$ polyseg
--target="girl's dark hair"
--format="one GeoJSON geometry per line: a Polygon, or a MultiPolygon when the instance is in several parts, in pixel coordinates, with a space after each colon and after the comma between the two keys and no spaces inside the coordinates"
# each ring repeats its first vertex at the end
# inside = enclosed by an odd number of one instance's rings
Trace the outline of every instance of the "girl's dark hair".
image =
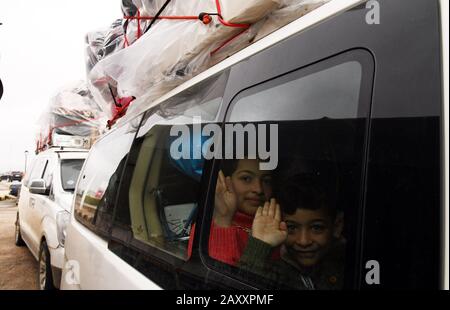
{"type": "MultiPolygon", "coordinates": [[[[221,165],[221,169],[225,176],[230,176],[237,170],[238,164],[241,159],[223,159],[221,165]]],[[[263,160],[258,157],[255,159],[258,160],[260,162],[264,162],[267,160],[263,160]]]]}
{"type": "Polygon", "coordinates": [[[239,159],[225,159],[227,160],[222,160],[221,167],[221,169],[225,176],[230,176],[237,170],[238,164],[239,159]]]}

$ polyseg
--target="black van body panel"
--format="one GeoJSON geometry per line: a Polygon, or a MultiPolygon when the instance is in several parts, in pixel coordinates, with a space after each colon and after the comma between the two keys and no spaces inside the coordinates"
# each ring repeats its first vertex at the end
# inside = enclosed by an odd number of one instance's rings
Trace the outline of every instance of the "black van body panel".
{"type": "Polygon", "coordinates": [[[357,288],[437,288],[440,284],[441,265],[440,260],[442,199],[441,179],[442,159],[440,155],[442,144],[440,139],[442,100],[439,12],[439,1],[418,0],[390,1],[380,1],[380,24],[369,25],[364,21],[368,10],[362,5],[281,42],[233,66],[223,102],[230,102],[235,95],[244,89],[298,68],[309,65],[331,56],[353,48],[363,48],[371,52],[375,60],[375,71],[371,115],[369,151],[368,155],[365,205],[360,273],[357,288]],[[364,263],[370,260],[376,260],[380,263],[381,275],[380,285],[368,285],[365,280],[366,269],[364,263]]]}
{"type": "Polygon", "coordinates": [[[348,11],[273,46],[233,66],[231,72],[224,100],[228,101],[241,90],[290,71],[313,63],[350,49],[361,48],[369,50],[374,56],[376,63],[376,70],[373,100],[372,117],[377,118],[437,116],[441,114],[441,95],[439,9],[438,0],[402,0],[392,1],[380,1],[381,24],[368,25],[364,19],[368,10],[364,6],[348,11]]]}
{"type": "MultiPolygon", "coordinates": [[[[368,163],[365,210],[364,241],[363,263],[373,259],[379,261],[381,287],[386,288],[419,289],[438,289],[442,272],[440,263],[442,195],[440,185],[441,160],[440,153],[439,117],[414,117],[412,118],[381,118],[372,120],[370,151],[368,163]]],[[[363,264],[361,273],[367,272],[363,264]]],[[[362,278],[362,286],[368,286],[362,278]]]]}

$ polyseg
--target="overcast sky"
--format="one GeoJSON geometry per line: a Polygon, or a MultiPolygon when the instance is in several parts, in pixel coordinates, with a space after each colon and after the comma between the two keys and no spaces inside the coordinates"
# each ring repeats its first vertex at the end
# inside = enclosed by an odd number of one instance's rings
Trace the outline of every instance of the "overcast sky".
{"type": "Polygon", "coordinates": [[[36,124],[41,113],[57,90],[74,81],[85,79],[86,73],[85,69],[84,36],[87,32],[108,27],[114,20],[121,17],[121,0],[0,0],[0,36],[0,77],[4,86],[4,92],[3,97],[0,101],[0,173],[11,170],[24,170],[25,156],[24,151],[28,150],[28,167],[34,156],[35,144],[35,137],[37,133],[36,124]]]}

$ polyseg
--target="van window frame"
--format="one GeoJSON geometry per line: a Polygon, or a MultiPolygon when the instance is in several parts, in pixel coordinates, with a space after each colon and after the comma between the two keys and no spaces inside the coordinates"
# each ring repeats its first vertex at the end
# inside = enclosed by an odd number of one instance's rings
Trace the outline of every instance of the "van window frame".
{"type": "MultiPolygon", "coordinates": [[[[133,130],[135,130],[134,136],[125,156],[121,159],[125,161],[125,166],[128,159],[130,149],[133,145],[140,126],[143,119],[143,114],[141,114],[132,119],[129,123],[122,124],[106,134],[93,145],[86,159],[84,159],[83,165],[80,171],[73,195],[74,195],[74,207],[73,209],[75,221],[90,231],[97,236],[107,241],[109,241],[111,237],[111,228],[117,203],[118,194],[121,184],[123,175],[124,167],[120,168],[120,171],[117,171],[119,176],[118,181],[117,192],[113,196],[113,200],[111,210],[112,215],[105,230],[94,224],[88,224],[85,220],[80,218],[75,211],[77,204],[76,196],[78,195],[80,181],[86,177],[85,173],[89,160],[92,160],[92,148],[99,147],[98,144],[105,139],[115,135],[123,129],[122,126],[127,126],[133,130]],[[133,125],[130,123],[133,122],[133,125]]],[[[97,217],[98,207],[95,211],[94,219],[97,217]]],[[[89,189],[89,186],[86,186],[85,191],[89,189]]],[[[120,161],[116,168],[117,169],[120,165],[120,161]]],[[[110,177],[111,180],[112,175],[110,177]]]]}
{"type": "MultiPolygon", "coordinates": [[[[349,247],[355,249],[354,259],[350,260],[346,257],[345,289],[358,289],[361,276],[361,246],[364,221],[365,195],[368,146],[370,139],[370,117],[372,102],[372,96],[375,71],[375,61],[372,53],[365,48],[354,48],[342,52],[288,71],[238,90],[229,102],[223,116],[223,127],[229,120],[231,111],[241,98],[253,93],[257,93],[261,88],[266,89],[283,84],[286,80],[291,81],[331,68],[336,65],[343,64],[350,61],[358,61],[362,66],[358,111],[356,118],[363,117],[365,121],[365,130],[363,146],[363,157],[361,161],[361,173],[360,200],[355,217],[356,225],[354,229],[357,233],[356,239],[348,243],[354,243],[349,247]],[[350,270],[346,268],[353,265],[357,266],[350,270]]],[[[200,257],[207,267],[212,270],[217,277],[226,277],[231,281],[236,281],[250,287],[258,288],[258,283],[268,282],[263,278],[251,275],[247,278],[238,277],[239,268],[225,264],[215,260],[208,255],[208,241],[210,232],[214,202],[215,186],[220,165],[220,160],[214,160],[210,174],[211,178],[203,216],[200,235],[200,257]]],[[[349,252],[347,244],[346,252],[349,252]]]]}
{"type": "MultiPolygon", "coordinates": [[[[45,156],[37,156],[37,157],[34,162],[29,175],[26,186],[27,187],[29,188],[33,179],[34,176],[35,177],[42,178],[45,171],[46,166],[47,165],[43,162],[49,159],[45,156]]],[[[38,179],[36,178],[34,178],[34,179],[38,179]]]]}
{"type": "MultiPolygon", "coordinates": [[[[149,122],[152,115],[158,112],[164,114],[174,108],[178,117],[185,114],[179,114],[183,109],[183,104],[186,99],[188,103],[192,100],[198,100],[202,103],[214,101],[203,101],[212,95],[216,100],[219,93],[221,101],[214,119],[221,121],[221,114],[224,104],[224,97],[228,83],[229,67],[194,85],[154,107],[147,110],[138,116],[142,118],[138,129],[135,135],[129,151],[121,175],[114,206],[112,224],[110,231],[107,237],[108,249],[146,276],[149,280],[165,288],[172,289],[179,288],[181,282],[178,278],[185,268],[194,268],[199,272],[198,276],[204,281],[207,271],[198,256],[196,249],[196,238],[194,238],[191,257],[186,260],[184,260],[174,254],[150,244],[137,239],[131,234],[129,234],[127,244],[114,232],[113,224],[116,219],[116,213],[118,206],[118,202],[123,185],[122,183],[131,149],[135,146],[141,133],[145,134],[160,123],[158,122],[149,122]],[[172,274],[173,279],[173,283],[168,282],[168,287],[165,282],[162,284],[151,277],[151,269],[156,267],[172,274]],[[147,262],[149,273],[142,267],[143,261],[147,262]],[[128,260],[134,255],[134,261],[128,260]],[[205,89],[204,93],[200,92],[201,89],[205,89]],[[142,266],[137,267],[138,262],[142,266]],[[177,102],[182,104],[178,107],[177,102]]],[[[204,202],[206,197],[209,178],[210,169],[205,166],[199,185],[199,193],[196,218],[196,227],[202,226],[199,221],[202,217],[204,202]]],[[[207,118],[205,123],[216,121],[207,118]]],[[[189,104],[185,109],[189,109],[193,107],[189,104]]],[[[199,285],[206,286],[202,281],[199,285]]],[[[201,106],[197,103],[194,107],[201,106]]]]}

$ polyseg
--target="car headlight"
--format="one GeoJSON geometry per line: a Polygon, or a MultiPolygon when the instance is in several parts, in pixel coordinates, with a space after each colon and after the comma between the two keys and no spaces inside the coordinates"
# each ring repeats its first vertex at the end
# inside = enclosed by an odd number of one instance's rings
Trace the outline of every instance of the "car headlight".
{"type": "Polygon", "coordinates": [[[56,218],[57,236],[59,244],[63,247],[65,242],[67,225],[68,225],[70,218],[70,213],[66,211],[61,211],[56,214],[56,218]]]}

